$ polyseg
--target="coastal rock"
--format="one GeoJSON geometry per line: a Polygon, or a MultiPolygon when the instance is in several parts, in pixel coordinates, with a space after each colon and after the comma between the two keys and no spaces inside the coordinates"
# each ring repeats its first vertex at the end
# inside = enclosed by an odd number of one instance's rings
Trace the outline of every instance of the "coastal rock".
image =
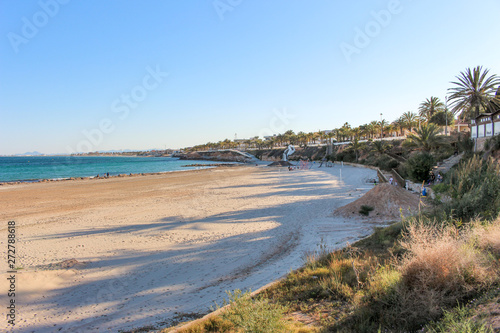
{"type": "Polygon", "coordinates": [[[205,160],[225,162],[237,162],[246,163],[250,162],[250,158],[244,156],[236,152],[232,151],[206,151],[202,152],[193,152],[182,154],[176,155],[182,160],[205,160]]]}

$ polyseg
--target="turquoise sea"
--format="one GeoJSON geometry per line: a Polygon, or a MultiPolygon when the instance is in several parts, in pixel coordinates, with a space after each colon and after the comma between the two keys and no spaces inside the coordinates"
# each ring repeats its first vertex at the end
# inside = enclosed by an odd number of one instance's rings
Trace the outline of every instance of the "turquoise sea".
{"type": "Polygon", "coordinates": [[[165,172],[195,169],[199,169],[201,167],[182,167],[183,165],[198,164],[209,164],[215,162],[207,161],[189,161],[168,157],[122,157],[88,156],[24,156],[22,157],[0,157],[0,182],[23,181],[34,181],[44,179],[62,179],[74,177],[94,177],[98,175],[104,176],[107,172],[110,175],[165,172]]]}

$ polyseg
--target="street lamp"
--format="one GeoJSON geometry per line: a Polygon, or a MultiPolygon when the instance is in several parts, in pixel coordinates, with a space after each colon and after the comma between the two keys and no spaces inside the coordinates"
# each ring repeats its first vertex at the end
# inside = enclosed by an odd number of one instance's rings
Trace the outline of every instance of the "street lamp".
{"type": "Polygon", "coordinates": [[[448,133],[447,128],[448,127],[447,116],[447,99],[448,99],[446,95],[445,98],[445,125],[446,123],[445,130],[445,134],[447,137],[448,133]]]}
{"type": "Polygon", "coordinates": [[[381,141],[383,137],[383,121],[382,117],[383,115],[384,114],[380,113],[381,121],[380,120],[381,132],[381,141]]]}

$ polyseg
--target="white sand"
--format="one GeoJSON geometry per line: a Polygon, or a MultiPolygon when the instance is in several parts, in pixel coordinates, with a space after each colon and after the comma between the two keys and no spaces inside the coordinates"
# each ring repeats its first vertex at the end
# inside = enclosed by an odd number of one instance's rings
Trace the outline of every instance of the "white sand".
{"type": "MultiPolygon", "coordinates": [[[[373,170],[344,166],[339,181],[340,167],[292,171],[262,167],[218,169],[153,176],[32,184],[0,187],[1,222],[0,247],[6,253],[7,221],[15,220],[17,224],[17,266],[25,268],[17,274],[17,318],[16,332],[99,332],[125,330],[148,325],[164,328],[185,314],[207,312],[216,300],[220,304],[227,289],[255,290],[301,266],[306,252],[318,250],[320,243],[334,249],[368,235],[373,227],[366,222],[340,219],[330,216],[333,210],[358,198],[370,188],[364,181],[377,175],[373,170]],[[72,258],[88,264],[67,269],[44,269],[44,265],[60,262],[72,258]]],[[[0,330],[10,329],[5,320],[7,266],[4,259],[1,264],[1,317],[0,330]]]]}

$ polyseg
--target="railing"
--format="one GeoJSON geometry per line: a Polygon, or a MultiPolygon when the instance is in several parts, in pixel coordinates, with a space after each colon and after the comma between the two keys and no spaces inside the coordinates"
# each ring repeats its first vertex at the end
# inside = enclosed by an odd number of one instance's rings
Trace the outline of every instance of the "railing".
{"type": "Polygon", "coordinates": [[[377,168],[376,171],[377,171],[377,175],[379,179],[379,182],[382,183],[387,183],[388,181],[387,179],[383,174],[379,168],[377,168]]]}
{"type": "Polygon", "coordinates": [[[396,181],[397,183],[400,187],[405,188],[406,182],[399,174],[394,168],[393,170],[392,168],[391,173],[393,177],[396,181]]]}

